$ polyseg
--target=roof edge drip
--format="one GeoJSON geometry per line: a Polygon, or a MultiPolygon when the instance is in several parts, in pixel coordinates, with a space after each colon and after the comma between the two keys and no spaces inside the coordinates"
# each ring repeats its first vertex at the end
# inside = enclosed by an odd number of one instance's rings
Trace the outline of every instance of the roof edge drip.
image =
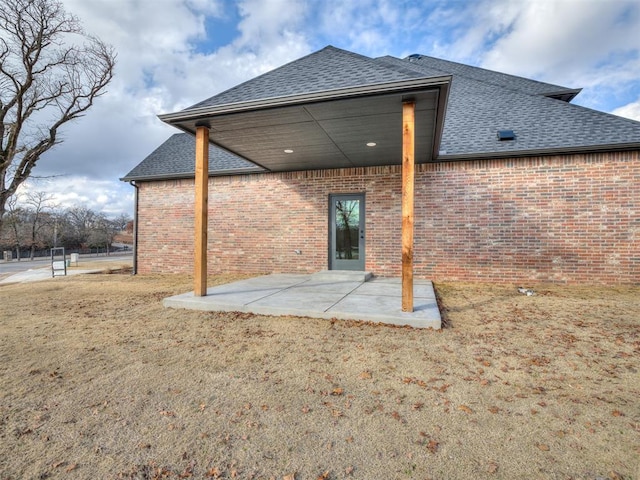
{"type": "Polygon", "coordinates": [[[538,156],[569,155],[574,154],[612,152],[627,151],[640,151],[640,142],[634,143],[600,145],[580,146],[576,146],[561,148],[539,149],[493,152],[489,152],[462,154],[453,154],[449,155],[443,154],[437,156],[429,163],[495,159],[512,158],[538,156]]]}
{"type": "Polygon", "coordinates": [[[408,92],[449,86],[452,78],[451,74],[437,77],[428,77],[383,83],[314,92],[298,95],[268,98],[252,101],[232,103],[223,105],[202,107],[184,110],[177,112],[158,115],[159,119],[168,124],[226,114],[288,106],[357,97],[371,96],[392,93],[408,92]]]}
{"type": "MultiPolygon", "coordinates": [[[[120,181],[128,182],[131,181],[150,181],[167,180],[190,179],[196,178],[194,172],[186,172],[182,173],[149,175],[135,175],[131,176],[129,175],[119,178],[120,181]]],[[[268,171],[260,167],[254,167],[240,168],[232,169],[218,170],[214,171],[210,170],[208,173],[208,177],[223,176],[228,176],[248,174],[259,173],[268,173],[268,171]]]]}

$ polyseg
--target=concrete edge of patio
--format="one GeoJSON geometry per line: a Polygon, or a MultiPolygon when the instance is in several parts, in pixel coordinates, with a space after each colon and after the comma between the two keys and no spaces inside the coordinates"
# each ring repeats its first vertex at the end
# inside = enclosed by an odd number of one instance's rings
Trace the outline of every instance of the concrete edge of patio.
{"type": "Polygon", "coordinates": [[[209,288],[205,297],[197,297],[191,292],[166,298],[163,302],[164,307],[224,312],[240,312],[276,316],[291,316],[327,319],[354,320],[418,328],[441,329],[441,319],[432,282],[425,280],[416,280],[414,286],[414,312],[401,312],[401,292],[400,279],[375,278],[368,282],[341,277],[332,278],[325,275],[298,275],[276,274],[244,280],[209,288]]]}

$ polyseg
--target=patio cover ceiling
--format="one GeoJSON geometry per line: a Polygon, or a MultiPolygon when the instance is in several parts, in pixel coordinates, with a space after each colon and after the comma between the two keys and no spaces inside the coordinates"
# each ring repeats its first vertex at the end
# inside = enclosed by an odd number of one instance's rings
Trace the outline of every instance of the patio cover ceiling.
{"type": "Polygon", "coordinates": [[[284,171],[393,165],[402,164],[402,104],[406,101],[415,101],[415,163],[428,162],[437,158],[451,76],[444,76],[354,87],[284,97],[189,109],[175,113],[160,115],[160,119],[186,132],[195,133],[197,126],[209,126],[209,141],[214,144],[270,171],[284,171]],[[366,146],[373,141],[376,146],[366,146]]]}

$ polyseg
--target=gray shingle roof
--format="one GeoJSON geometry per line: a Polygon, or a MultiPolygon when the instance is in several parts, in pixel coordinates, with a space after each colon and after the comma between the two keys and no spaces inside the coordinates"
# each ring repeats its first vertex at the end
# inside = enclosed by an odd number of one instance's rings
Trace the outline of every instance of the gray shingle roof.
{"type": "Polygon", "coordinates": [[[420,56],[402,60],[391,57],[377,59],[390,67],[396,66],[404,72],[409,67],[424,75],[441,75],[445,72],[453,75],[441,145],[441,158],[485,157],[497,155],[513,155],[562,151],[577,151],[622,148],[630,144],[640,145],[640,122],[627,119],[546,97],[545,93],[561,91],[562,87],[444,61],[430,57],[420,56]],[[517,138],[513,141],[498,141],[496,132],[503,129],[514,130],[517,138]],[[451,71],[443,70],[451,65],[451,71]]]}
{"type": "MultiPolygon", "coordinates": [[[[404,62],[415,63],[433,72],[432,75],[441,75],[444,73],[456,76],[462,76],[489,84],[523,92],[524,93],[545,95],[551,93],[556,93],[564,91],[573,91],[575,89],[499,72],[428,56],[422,55],[411,55],[403,60],[404,62]]],[[[384,58],[395,58],[393,57],[381,57],[384,58]]]]}
{"type": "MultiPolygon", "coordinates": [[[[125,176],[120,180],[127,181],[158,178],[186,178],[194,176],[195,166],[195,137],[186,133],[178,133],[170,137],[125,176]]],[[[256,172],[263,171],[263,169],[239,157],[210,144],[209,151],[209,175],[220,175],[256,172]]]]}
{"type": "MultiPolygon", "coordinates": [[[[421,55],[413,55],[404,59],[387,56],[374,59],[329,46],[323,49],[239,85],[190,107],[186,110],[303,94],[429,77],[453,76],[446,113],[439,158],[447,160],[488,157],[630,148],[640,148],[640,122],[634,121],[571,104],[548,96],[564,92],[570,99],[578,90],[421,55]],[[515,130],[516,138],[512,141],[498,141],[496,132],[504,129],[515,130]]],[[[193,176],[195,141],[191,134],[178,134],[171,137],[122,179],[127,180],[193,176]]],[[[262,170],[251,163],[213,146],[210,150],[210,174],[227,174],[262,170]]]]}
{"type": "Polygon", "coordinates": [[[335,89],[368,85],[425,77],[414,70],[403,72],[388,68],[382,64],[374,62],[371,58],[329,46],[323,49],[250,80],[190,107],[183,111],[187,111],[197,108],[230,104],[249,101],[326,91],[335,89]]]}

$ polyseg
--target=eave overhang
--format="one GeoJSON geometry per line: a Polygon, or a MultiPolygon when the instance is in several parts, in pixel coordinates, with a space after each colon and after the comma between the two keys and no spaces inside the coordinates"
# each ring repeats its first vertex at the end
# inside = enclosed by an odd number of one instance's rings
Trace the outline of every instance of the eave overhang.
{"type": "MultiPolygon", "coordinates": [[[[127,182],[132,181],[154,181],[169,180],[192,179],[194,178],[194,171],[184,172],[150,175],[149,174],[141,175],[130,175],[120,178],[119,180],[127,182]]],[[[253,167],[217,170],[209,170],[209,176],[224,176],[245,175],[247,174],[265,172],[262,168],[257,166],[253,167]]]]}
{"type": "Polygon", "coordinates": [[[199,125],[208,125],[210,142],[269,171],[286,171],[390,165],[400,165],[402,160],[402,104],[406,101],[414,101],[416,106],[416,163],[425,163],[435,159],[439,150],[451,76],[441,76],[307,93],[299,95],[188,109],[180,112],[160,115],[161,120],[193,135],[199,125]]]}

